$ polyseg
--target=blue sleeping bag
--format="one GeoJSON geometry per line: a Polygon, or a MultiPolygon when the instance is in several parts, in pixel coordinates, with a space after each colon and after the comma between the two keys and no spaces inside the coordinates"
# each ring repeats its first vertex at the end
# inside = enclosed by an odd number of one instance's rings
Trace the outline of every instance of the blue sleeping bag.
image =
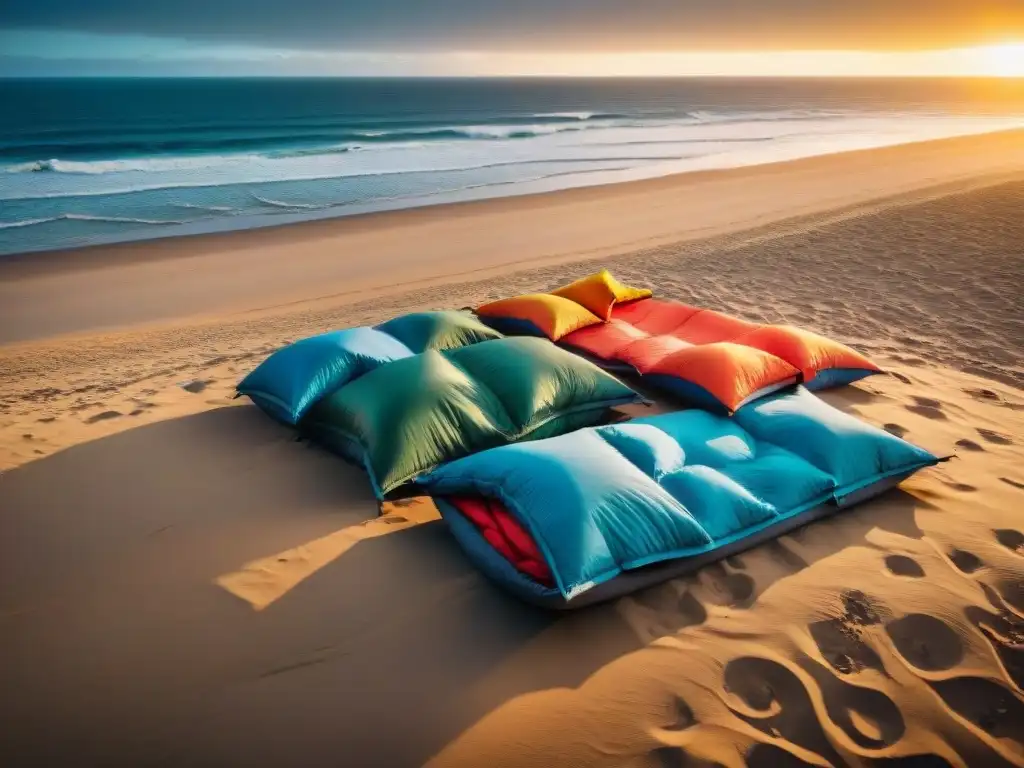
{"type": "Polygon", "coordinates": [[[403,315],[374,327],[358,327],[330,332],[303,339],[277,350],[239,383],[237,393],[248,396],[269,415],[285,424],[294,425],[318,402],[346,384],[386,363],[405,358],[430,350],[442,351],[500,338],[501,334],[486,326],[469,313],[456,311],[434,311],[403,315]]]}
{"type": "Polygon", "coordinates": [[[918,470],[941,460],[930,453],[830,406],[802,387],[746,405],[730,419],[695,409],[659,415],[615,425],[586,429],[550,439],[492,449],[443,465],[418,481],[431,494],[460,544],[485,574],[526,600],[551,607],[572,608],[610,598],[674,576],[881,493],[918,470]],[[531,579],[496,551],[475,524],[461,514],[452,499],[476,496],[499,502],[533,540],[554,580],[550,587],[531,579]]]}

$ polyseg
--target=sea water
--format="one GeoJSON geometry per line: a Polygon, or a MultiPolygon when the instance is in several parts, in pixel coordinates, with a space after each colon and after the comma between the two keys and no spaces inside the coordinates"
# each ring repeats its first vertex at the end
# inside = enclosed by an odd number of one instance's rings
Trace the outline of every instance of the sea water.
{"type": "Polygon", "coordinates": [[[1024,126],[1024,84],[1018,81],[947,80],[583,79],[191,79],[0,80],[0,254],[243,228],[447,202],[540,192],[702,170],[734,167],[1024,126]]]}

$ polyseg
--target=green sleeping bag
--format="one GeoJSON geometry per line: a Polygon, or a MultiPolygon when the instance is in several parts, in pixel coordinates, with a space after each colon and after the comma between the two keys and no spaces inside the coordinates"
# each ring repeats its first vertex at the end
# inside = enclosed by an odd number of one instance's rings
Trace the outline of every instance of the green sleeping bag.
{"type": "Polygon", "coordinates": [[[433,350],[388,363],[347,384],[316,404],[299,426],[306,433],[366,468],[379,498],[412,479],[444,463],[486,449],[526,439],[548,437],[607,421],[609,408],[642,399],[635,392],[593,364],[559,348],[543,338],[513,338],[495,340],[441,352],[433,350]]]}

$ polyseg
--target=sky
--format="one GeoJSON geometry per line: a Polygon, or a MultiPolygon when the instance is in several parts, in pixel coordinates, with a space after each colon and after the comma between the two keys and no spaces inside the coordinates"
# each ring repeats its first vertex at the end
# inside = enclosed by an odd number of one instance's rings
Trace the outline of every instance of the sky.
{"type": "Polygon", "coordinates": [[[1024,0],[367,0],[0,0],[0,75],[600,75],[770,75],[985,74],[1024,75],[1024,0]]]}

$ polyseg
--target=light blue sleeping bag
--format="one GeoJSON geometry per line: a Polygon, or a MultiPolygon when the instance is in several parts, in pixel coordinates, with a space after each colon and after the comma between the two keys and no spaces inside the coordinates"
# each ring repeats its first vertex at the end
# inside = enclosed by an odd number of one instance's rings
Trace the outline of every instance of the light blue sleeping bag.
{"type": "Polygon", "coordinates": [[[694,409],[659,415],[610,426],[586,429],[555,438],[491,449],[444,465],[421,480],[470,557],[489,576],[522,597],[544,605],[569,608],[618,595],[678,574],[885,491],[917,470],[941,461],[933,454],[829,406],[803,387],[750,404],[729,418],[694,409]],[[553,575],[556,586],[548,589],[518,572],[482,538],[479,531],[445,498],[476,495],[498,499],[533,537],[553,575]]]}

